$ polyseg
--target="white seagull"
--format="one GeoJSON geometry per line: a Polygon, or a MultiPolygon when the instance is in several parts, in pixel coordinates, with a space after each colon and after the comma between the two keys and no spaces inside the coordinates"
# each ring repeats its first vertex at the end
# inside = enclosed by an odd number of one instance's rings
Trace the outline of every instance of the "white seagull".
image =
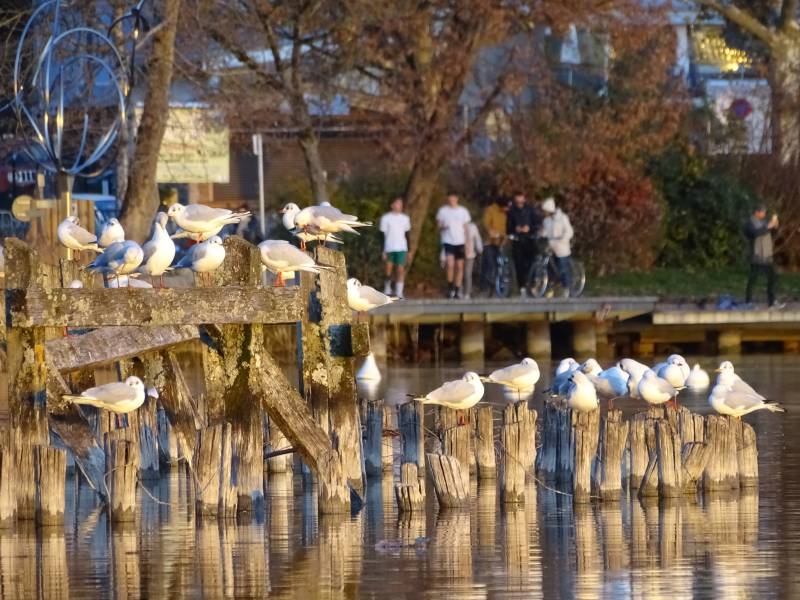
{"type": "Polygon", "coordinates": [[[580,368],[580,364],[570,357],[561,360],[555,371],[554,378],[550,387],[545,391],[554,396],[565,396],[567,391],[571,374],[580,368]]]}
{"type": "Polygon", "coordinates": [[[127,275],[136,271],[141,264],[144,257],[143,249],[135,242],[129,240],[111,244],[102,254],[98,255],[92,263],[85,268],[89,271],[113,276],[127,275]]]}
{"type": "Polygon", "coordinates": [[[674,387],[679,388],[684,387],[687,378],[690,372],[688,365],[683,357],[679,355],[671,355],[667,360],[665,365],[657,372],[658,376],[668,381],[674,387]]]}
{"type": "Polygon", "coordinates": [[[130,376],[123,382],[113,382],[90,388],[84,391],[79,395],[64,395],[63,398],[76,404],[93,406],[119,414],[129,413],[139,408],[144,402],[146,396],[144,383],[137,376],[130,376]]]}
{"type": "Polygon", "coordinates": [[[298,271],[317,273],[328,267],[322,267],[316,264],[313,258],[287,241],[283,240],[265,240],[258,245],[262,263],[267,269],[277,274],[276,285],[283,285],[283,274],[298,271]]]}
{"type": "Polygon", "coordinates": [[[584,374],[598,376],[603,370],[597,360],[593,358],[590,358],[580,365],[580,369],[584,374]]]}
{"type": "Polygon", "coordinates": [[[178,226],[185,231],[196,234],[203,234],[212,232],[217,233],[227,224],[237,224],[245,217],[250,215],[250,211],[235,212],[228,209],[210,207],[202,204],[194,204],[184,205],[176,203],[168,208],[168,216],[173,219],[178,226]]]}
{"type": "Polygon", "coordinates": [[[125,232],[118,219],[112,218],[106,224],[99,238],[99,245],[104,248],[107,248],[114,243],[125,241],[125,232]]]}
{"type": "Polygon", "coordinates": [[[482,378],[483,382],[495,383],[510,388],[519,392],[531,392],[540,378],[540,370],[535,360],[526,356],[520,363],[508,366],[494,371],[487,377],[482,378]]]}
{"type": "Polygon", "coordinates": [[[757,392],[735,372],[733,364],[729,361],[722,362],[717,370],[718,375],[716,381],[716,385],[725,385],[729,387],[734,391],[743,393],[757,397],[766,401],[765,397],[757,392]]]}
{"type": "Polygon", "coordinates": [[[175,233],[170,236],[171,239],[190,239],[197,242],[203,242],[208,240],[212,237],[219,234],[219,232],[223,229],[224,225],[220,225],[219,227],[216,227],[207,232],[197,233],[190,232],[180,228],[177,229],[175,233]]]}
{"type": "Polygon", "coordinates": [[[144,257],[142,265],[139,268],[139,272],[150,276],[152,282],[154,277],[160,277],[160,287],[163,287],[163,274],[168,270],[174,259],[176,251],[175,246],[165,228],[168,221],[168,216],[163,212],[159,212],[154,223],[154,230],[152,238],[143,246],[144,257]]]}
{"type": "Polygon", "coordinates": [[[90,250],[99,253],[104,252],[98,245],[97,237],[79,225],[79,219],[75,216],[69,216],[60,223],[57,229],[57,236],[60,243],[67,248],[76,251],[90,250]]]}
{"type": "Polygon", "coordinates": [[[280,211],[283,215],[282,221],[285,227],[290,230],[297,229],[307,231],[311,229],[312,233],[333,234],[345,232],[358,234],[355,228],[371,226],[370,222],[361,222],[356,215],[348,215],[333,206],[325,206],[321,205],[311,206],[301,209],[295,203],[289,203],[280,211]]]}
{"type": "Polygon", "coordinates": [[[779,404],[775,402],[766,402],[762,397],[742,392],[738,392],[723,384],[718,384],[712,390],[708,400],[710,406],[719,414],[731,416],[738,418],[746,414],[759,410],[768,410],[771,412],[785,412],[785,409],[779,404]]]}
{"type": "Polygon", "coordinates": [[[192,246],[189,250],[179,261],[174,268],[186,268],[190,269],[195,273],[211,273],[220,267],[224,261],[226,254],[222,239],[218,236],[214,236],[206,241],[192,246]]]}
{"type": "Polygon", "coordinates": [[[426,404],[435,404],[458,410],[466,410],[476,405],[482,398],[484,394],[484,387],[478,374],[471,372],[466,372],[462,379],[447,382],[424,396],[413,398],[426,404]]]}
{"type": "Polygon", "coordinates": [[[347,291],[347,299],[349,307],[356,312],[365,312],[393,302],[398,299],[389,296],[368,285],[363,285],[357,278],[351,278],[346,281],[347,291]]]}
{"type": "Polygon", "coordinates": [[[599,408],[599,403],[596,391],[594,386],[585,374],[578,369],[570,374],[570,382],[567,390],[566,397],[568,407],[579,412],[590,412],[599,408]]]}
{"type": "Polygon", "coordinates": [[[661,405],[676,398],[679,390],[677,389],[666,380],[660,377],[649,368],[642,376],[637,388],[639,397],[652,405],[661,405]]]}
{"type": "Polygon", "coordinates": [[[702,390],[708,388],[710,384],[710,378],[708,373],[701,368],[699,364],[695,364],[686,380],[685,385],[692,390],[702,390]]]}
{"type": "Polygon", "coordinates": [[[646,372],[651,370],[648,366],[633,359],[627,358],[623,358],[618,362],[617,366],[628,375],[627,386],[628,395],[634,399],[639,399],[638,386],[643,376],[646,372]]]}
{"type": "Polygon", "coordinates": [[[613,408],[613,401],[618,398],[625,396],[628,392],[628,374],[617,366],[614,366],[602,371],[596,376],[589,374],[586,375],[595,387],[599,397],[608,400],[609,404],[609,408],[613,408]]]}

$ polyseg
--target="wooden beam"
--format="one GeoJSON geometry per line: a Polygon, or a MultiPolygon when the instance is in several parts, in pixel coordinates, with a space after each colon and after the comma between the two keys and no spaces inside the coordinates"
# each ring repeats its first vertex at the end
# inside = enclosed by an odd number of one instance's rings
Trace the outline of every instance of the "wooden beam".
{"type": "Polygon", "coordinates": [[[143,327],[134,326],[105,328],[92,331],[83,335],[67,337],[46,342],[45,351],[49,364],[58,371],[66,372],[78,369],[91,368],[165,348],[169,346],[199,338],[199,329],[195,326],[179,326],[143,327]]]}
{"type": "Polygon", "coordinates": [[[54,326],[91,327],[139,325],[143,326],[220,324],[289,323],[298,321],[300,317],[299,295],[296,289],[225,287],[208,288],[154,289],[130,288],[93,290],[89,289],[7,289],[8,314],[13,327],[54,326]]]}

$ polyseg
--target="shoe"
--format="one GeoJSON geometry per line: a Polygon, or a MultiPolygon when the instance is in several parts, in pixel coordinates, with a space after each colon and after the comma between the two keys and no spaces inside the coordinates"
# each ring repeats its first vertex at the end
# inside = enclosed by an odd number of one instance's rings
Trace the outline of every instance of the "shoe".
{"type": "Polygon", "coordinates": [[[463,299],[468,300],[472,299],[470,294],[465,294],[464,296],[463,294],[463,299]]]}
{"type": "Polygon", "coordinates": [[[457,288],[456,291],[455,298],[459,299],[463,299],[463,297],[462,292],[460,288],[457,288]]]}
{"type": "Polygon", "coordinates": [[[453,288],[451,288],[448,292],[447,297],[448,299],[452,299],[456,298],[456,290],[453,288]]]}
{"type": "Polygon", "coordinates": [[[772,303],[769,307],[769,309],[776,310],[781,310],[786,307],[786,303],[776,301],[772,303]]]}

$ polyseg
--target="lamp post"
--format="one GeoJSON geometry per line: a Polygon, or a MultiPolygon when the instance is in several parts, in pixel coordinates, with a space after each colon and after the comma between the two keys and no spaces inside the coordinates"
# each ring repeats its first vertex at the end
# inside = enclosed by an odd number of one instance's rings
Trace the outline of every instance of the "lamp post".
{"type": "Polygon", "coordinates": [[[252,135],[253,148],[253,152],[257,158],[258,164],[259,208],[259,221],[261,237],[262,239],[266,238],[265,194],[264,191],[264,176],[263,153],[263,138],[262,134],[258,133],[252,135]]]}

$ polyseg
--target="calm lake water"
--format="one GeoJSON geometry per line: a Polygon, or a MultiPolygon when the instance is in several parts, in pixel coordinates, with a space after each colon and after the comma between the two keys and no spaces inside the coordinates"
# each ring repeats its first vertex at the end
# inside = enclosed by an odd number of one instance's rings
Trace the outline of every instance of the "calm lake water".
{"type": "MultiPolygon", "coordinates": [[[[794,410],[800,382],[800,362],[789,356],[745,357],[737,361],[737,370],[759,390],[789,406],[786,415],[758,414],[748,417],[758,434],[761,481],[758,493],[658,504],[633,501],[573,508],[570,498],[531,483],[525,508],[505,511],[498,502],[495,484],[473,485],[473,505],[469,511],[438,513],[431,489],[425,517],[398,519],[390,476],[369,483],[365,508],[355,516],[317,518],[314,493],[304,491],[301,475],[270,477],[266,511],[233,522],[199,521],[194,517],[186,474],[177,470],[147,488],[162,504],[141,493],[141,512],[135,525],[111,527],[90,490],[68,478],[66,526],[39,530],[21,525],[11,531],[0,531],[0,598],[296,598],[663,598],[800,598],[800,410],[794,410]]],[[[406,392],[423,391],[463,372],[458,367],[437,369],[389,368],[378,394],[390,401],[402,401],[406,392]]],[[[706,413],[704,397],[683,397],[683,404],[706,413]]],[[[489,400],[501,404],[504,398],[493,390],[489,400]]],[[[701,364],[710,368],[718,361],[706,358],[701,364]]],[[[535,398],[534,407],[541,408],[541,397],[535,398]]]]}

